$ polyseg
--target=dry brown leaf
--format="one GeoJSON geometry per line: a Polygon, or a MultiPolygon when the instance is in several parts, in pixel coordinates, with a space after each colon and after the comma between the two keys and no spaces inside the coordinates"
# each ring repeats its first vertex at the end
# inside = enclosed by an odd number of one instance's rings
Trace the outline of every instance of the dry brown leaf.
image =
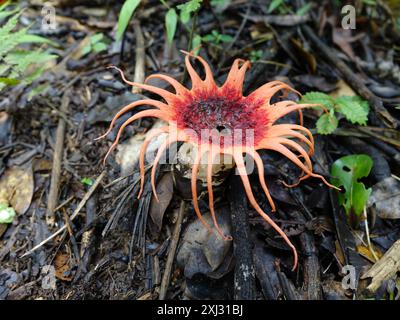
{"type": "Polygon", "coordinates": [[[310,53],[303,45],[300,41],[295,38],[290,38],[291,42],[296,49],[297,51],[305,62],[307,63],[310,69],[311,73],[315,73],[317,68],[317,63],[316,59],[313,54],[310,53]]]}
{"type": "Polygon", "coordinates": [[[168,172],[169,173],[164,174],[160,181],[157,184],[156,189],[159,201],[157,201],[153,194],[153,199],[152,199],[149,213],[152,220],[157,227],[158,231],[161,230],[163,218],[165,211],[169,205],[171,200],[173,196],[173,180],[172,173],[168,172]]]}
{"type": "Polygon", "coordinates": [[[337,83],[337,89],[329,94],[334,98],[336,98],[340,96],[355,96],[357,95],[353,89],[344,81],[341,78],[337,83]]]}
{"type": "Polygon", "coordinates": [[[70,257],[68,254],[64,253],[58,253],[56,257],[54,262],[55,272],[55,276],[59,279],[65,281],[69,281],[73,280],[71,275],[66,275],[70,273],[71,266],[70,265],[70,257]]]}
{"type": "Polygon", "coordinates": [[[0,202],[6,202],[20,215],[26,212],[30,206],[34,190],[34,183],[33,176],[32,167],[31,163],[28,163],[23,166],[13,167],[9,168],[3,175],[0,181],[0,202]]]}
{"type": "Polygon", "coordinates": [[[350,58],[351,58],[354,62],[355,58],[354,52],[351,46],[351,43],[356,41],[360,39],[366,35],[364,33],[360,33],[355,36],[352,36],[352,30],[350,29],[337,28],[333,28],[332,33],[332,41],[350,58]]]}
{"type": "Polygon", "coordinates": [[[375,211],[380,218],[385,219],[400,219],[400,182],[392,177],[388,177],[383,180],[379,182],[372,187],[372,192],[368,200],[367,207],[375,211]]]}
{"type": "MultiPolygon", "coordinates": [[[[357,252],[362,256],[368,260],[374,263],[376,262],[376,260],[373,253],[371,252],[370,248],[363,245],[358,245],[357,248],[357,252]]],[[[382,253],[375,247],[373,249],[377,257],[380,258],[382,257],[382,253]]]]}

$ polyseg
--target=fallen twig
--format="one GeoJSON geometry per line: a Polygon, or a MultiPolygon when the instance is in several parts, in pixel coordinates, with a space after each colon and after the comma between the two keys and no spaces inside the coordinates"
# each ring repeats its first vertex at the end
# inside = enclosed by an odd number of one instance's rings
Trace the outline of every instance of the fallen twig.
{"type": "MultiPolygon", "coordinates": [[[[51,177],[50,188],[48,198],[48,202],[46,216],[46,221],[48,225],[53,226],[55,222],[54,213],[56,207],[58,202],[59,185],[60,181],[62,159],[63,155],[66,124],[66,122],[63,117],[60,117],[57,128],[55,146],[53,156],[53,163],[51,177]]],[[[70,100],[69,95],[70,91],[66,91],[62,97],[61,108],[61,113],[66,113],[69,105],[70,100]]]]}
{"type": "Polygon", "coordinates": [[[176,249],[179,241],[182,223],[185,211],[186,211],[186,203],[183,199],[180,204],[180,207],[177,219],[173,233],[170,246],[166,263],[166,265],[161,284],[159,296],[159,300],[164,300],[166,296],[167,291],[170,281],[171,271],[175,256],[176,249]]]}
{"type": "MultiPolygon", "coordinates": [[[[144,38],[140,24],[140,20],[134,19],[133,25],[136,39],[135,56],[135,61],[134,82],[143,83],[145,79],[145,45],[144,38]]],[[[142,90],[136,87],[132,87],[132,93],[140,93],[142,90]]]]}

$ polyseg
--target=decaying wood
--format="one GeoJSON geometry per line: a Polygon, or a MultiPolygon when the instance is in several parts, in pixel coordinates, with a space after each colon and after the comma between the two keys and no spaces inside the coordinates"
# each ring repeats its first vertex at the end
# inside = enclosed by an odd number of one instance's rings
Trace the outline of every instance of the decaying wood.
{"type": "Polygon", "coordinates": [[[234,295],[236,300],[253,300],[256,298],[255,293],[255,272],[253,260],[253,247],[250,235],[250,229],[248,219],[248,213],[245,193],[239,176],[234,175],[230,181],[230,191],[228,192],[230,200],[232,223],[232,232],[234,248],[235,264],[234,287],[235,292],[234,295]]]}
{"type": "Polygon", "coordinates": [[[400,240],[397,240],[392,246],[384,255],[381,259],[374,264],[366,273],[361,276],[361,279],[372,278],[371,282],[366,289],[371,292],[376,292],[383,282],[391,278],[395,277],[396,273],[400,271],[400,240]]]}

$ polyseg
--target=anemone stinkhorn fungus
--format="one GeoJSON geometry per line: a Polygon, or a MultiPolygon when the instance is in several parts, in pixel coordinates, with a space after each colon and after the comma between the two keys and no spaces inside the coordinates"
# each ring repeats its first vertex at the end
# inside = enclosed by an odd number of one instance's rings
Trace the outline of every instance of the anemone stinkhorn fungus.
{"type": "Polygon", "coordinates": [[[214,158],[218,155],[228,155],[233,158],[245,189],[249,201],[262,218],[271,225],[292,249],[294,257],[294,270],[298,260],[296,249],[285,233],[260,207],[253,194],[246,169],[243,154],[248,154],[253,159],[258,170],[259,181],[274,212],[276,207],[267,187],[264,177],[264,165],[257,151],[261,149],[273,150],[287,157],[304,172],[299,181],[312,177],[320,178],[326,185],[331,186],[323,176],[313,173],[310,157],[314,151],[314,143],[312,133],[302,125],[302,116],[301,109],[316,106],[311,104],[300,104],[287,100],[271,104],[271,98],[281,90],[287,92],[292,91],[298,93],[285,83],[278,81],[266,83],[247,96],[243,96],[242,91],[246,71],[250,66],[250,62],[239,59],[234,61],[224,84],[220,87],[215,83],[211,68],[204,59],[184,51],[186,67],[193,85],[190,90],[174,79],[166,75],[159,74],[151,75],[147,79],[158,78],[164,80],[174,88],[175,93],[150,85],[128,81],[121,70],[117,68],[126,83],[151,92],[161,96],[166,102],[150,99],[136,101],[126,106],[115,115],[108,130],[102,137],[106,136],[112,129],[117,119],[123,114],[140,105],[148,105],[155,108],[136,113],[123,123],[119,130],[116,138],[106,156],[115,148],[125,127],[136,120],[145,117],[155,117],[166,121],[167,125],[150,132],[146,138],[141,149],[139,164],[141,180],[141,195],[144,184],[144,166],[146,149],[152,139],[161,133],[169,133],[168,137],[159,149],[155,157],[151,173],[151,184],[156,200],[155,177],[156,167],[164,151],[175,142],[180,141],[192,143],[197,150],[192,169],[191,184],[194,209],[199,219],[208,230],[212,231],[211,227],[205,222],[199,209],[196,181],[200,162],[204,155],[207,159],[207,184],[210,211],[215,228],[224,239],[231,240],[230,236],[225,235],[218,224],[214,210],[212,182],[212,166],[214,158]],[[290,112],[298,110],[300,117],[300,124],[274,124],[279,119],[290,112]],[[204,68],[205,76],[203,80],[194,69],[190,61],[191,56],[198,60],[204,68]],[[240,136],[235,136],[237,131],[241,132],[240,136]],[[297,139],[299,143],[291,139],[297,139]]]}

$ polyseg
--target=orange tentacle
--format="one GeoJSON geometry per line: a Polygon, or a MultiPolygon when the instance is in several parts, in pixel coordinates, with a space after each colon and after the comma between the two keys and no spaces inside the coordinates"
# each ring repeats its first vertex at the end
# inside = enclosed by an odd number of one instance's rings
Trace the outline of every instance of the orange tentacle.
{"type": "Polygon", "coordinates": [[[250,99],[261,100],[268,104],[270,103],[270,99],[279,91],[282,90],[286,90],[294,92],[299,95],[301,94],[299,92],[288,85],[280,81],[272,81],[265,84],[254,91],[246,98],[250,99]]]}
{"type": "Polygon", "coordinates": [[[252,150],[248,148],[244,151],[248,154],[253,158],[257,166],[259,179],[260,183],[267,198],[271,206],[272,210],[272,212],[276,212],[276,207],[267,187],[265,180],[264,171],[264,165],[260,156],[257,151],[253,150],[252,150]]]}
{"type": "Polygon", "coordinates": [[[133,109],[138,106],[143,105],[149,105],[153,106],[162,111],[167,111],[167,105],[159,101],[154,100],[150,99],[145,99],[147,100],[141,100],[133,102],[129,104],[123,108],[116,114],[112,120],[108,129],[104,134],[94,140],[96,140],[101,139],[108,135],[112,130],[115,123],[118,118],[125,113],[133,109]]]}
{"type": "Polygon", "coordinates": [[[320,107],[319,105],[313,104],[297,104],[294,102],[282,101],[282,104],[278,103],[271,105],[272,108],[270,109],[269,110],[268,116],[272,123],[273,123],[280,118],[289,113],[294,111],[312,107],[320,107]]]}
{"type": "Polygon", "coordinates": [[[263,145],[263,148],[272,150],[276,151],[280,153],[286,157],[294,163],[310,176],[317,178],[320,178],[327,186],[340,190],[340,189],[333,185],[327,182],[325,178],[322,176],[318,174],[316,174],[309,170],[298,158],[295,154],[286,147],[279,143],[270,140],[263,145]]]}
{"type": "Polygon", "coordinates": [[[287,236],[279,226],[264,212],[258,204],[252,192],[250,184],[245,167],[243,159],[241,152],[234,154],[234,158],[237,165],[237,168],[243,184],[248,198],[250,202],[255,209],[262,217],[266,222],[270,224],[285,241],[292,250],[294,258],[293,267],[293,271],[297,268],[298,258],[297,250],[287,236]]]}
{"type": "Polygon", "coordinates": [[[131,117],[123,123],[118,132],[115,140],[112,145],[109,149],[104,159],[104,164],[109,155],[114,149],[117,145],[122,134],[122,133],[126,126],[135,121],[141,118],[146,117],[157,117],[164,120],[168,121],[168,117],[161,111],[153,110],[145,110],[147,111],[142,111],[138,113],[131,117]]]}
{"type": "Polygon", "coordinates": [[[146,137],[142,145],[140,152],[139,163],[140,177],[141,181],[140,188],[138,195],[138,198],[140,198],[142,194],[144,188],[145,168],[145,157],[147,148],[153,138],[163,133],[167,133],[168,131],[168,126],[163,127],[151,130],[146,136],[146,137]]]}
{"type": "Polygon", "coordinates": [[[294,125],[281,124],[283,125],[276,125],[269,128],[266,135],[264,139],[273,138],[283,137],[286,136],[292,138],[296,138],[305,143],[306,143],[309,148],[309,155],[312,155],[314,152],[314,143],[313,138],[311,134],[308,129],[303,130],[304,132],[308,134],[309,132],[309,137],[311,141],[306,137],[302,134],[292,129],[302,128],[304,128],[300,126],[294,125]]]}
{"type": "Polygon", "coordinates": [[[213,73],[208,63],[201,57],[191,52],[186,52],[188,51],[181,50],[182,53],[186,54],[186,57],[191,56],[200,61],[200,62],[203,66],[205,71],[205,78],[203,82],[203,87],[205,87],[208,89],[212,89],[216,87],[215,81],[214,80],[213,73]]]}
{"type": "Polygon", "coordinates": [[[223,231],[220,227],[217,221],[214,208],[214,201],[212,185],[212,176],[213,162],[215,153],[210,150],[208,153],[207,170],[207,183],[209,202],[209,206],[212,219],[215,227],[220,236],[226,241],[231,241],[233,237],[229,236],[226,236],[223,231]]]}
{"type": "Polygon", "coordinates": [[[235,60],[232,65],[224,84],[221,88],[222,91],[227,88],[233,89],[239,93],[240,94],[242,94],[243,89],[243,85],[246,71],[250,68],[251,65],[250,62],[242,59],[235,59],[235,60]],[[243,64],[240,68],[239,65],[240,63],[244,63],[243,64]]]}
{"type": "Polygon", "coordinates": [[[204,219],[201,213],[198,205],[197,192],[197,175],[199,168],[200,162],[204,153],[208,151],[204,149],[203,151],[201,147],[199,147],[192,167],[192,171],[191,184],[192,194],[193,206],[197,216],[201,222],[207,229],[210,233],[214,233],[213,232],[211,228],[204,219]]]}
{"type": "Polygon", "coordinates": [[[168,138],[160,147],[157,152],[156,156],[154,160],[151,172],[151,184],[154,196],[157,202],[159,202],[159,200],[156,189],[155,180],[155,176],[158,163],[160,161],[161,157],[166,149],[173,143],[177,141],[176,139],[172,138],[168,138]]]}
{"type": "MultiPolygon", "coordinates": [[[[200,77],[196,71],[194,69],[190,61],[190,54],[186,54],[185,59],[185,64],[188,72],[191,79],[192,85],[191,91],[195,90],[202,87],[202,81],[200,77]]],[[[183,52],[186,53],[188,52],[183,52]]]]}
{"type": "Polygon", "coordinates": [[[160,96],[165,99],[168,103],[168,104],[173,103],[176,99],[176,95],[166,90],[149,85],[145,84],[141,84],[136,82],[134,82],[127,80],[122,70],[114,66],[111,66],[107,68],[111,68],[117,70],[120,74],[124,82],[132,86],[138,87],[138,88],[152,92],[160,96]]]}
{"type": "Polygon", "coordinates": [[[169,76],[161,74],[155,74],[148,76],[145,81],[146,82],[148,82],[150,79],[157,78],[164,80],[170,84],[174,88],[177,95],[185,95],[189,93],[189,90],[180,83],[175,79],[169,76]]]}

